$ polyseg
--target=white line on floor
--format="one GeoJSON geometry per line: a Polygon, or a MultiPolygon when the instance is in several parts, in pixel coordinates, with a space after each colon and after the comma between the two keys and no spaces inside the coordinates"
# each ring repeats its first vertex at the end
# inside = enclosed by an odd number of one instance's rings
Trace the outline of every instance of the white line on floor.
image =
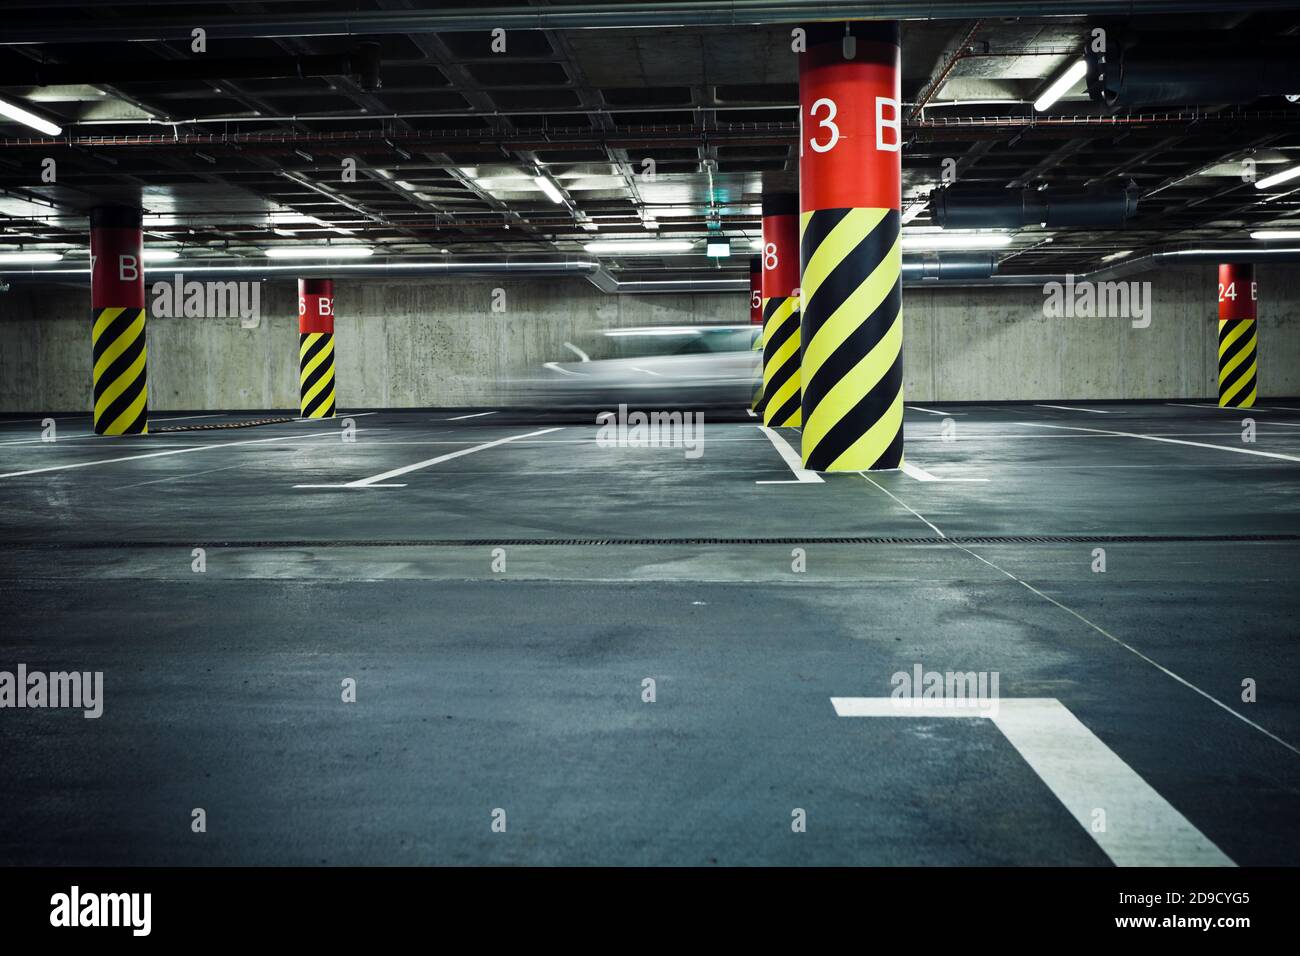
{"type": "Polygon", "coordinates": [[[215,443],[128,456],[37,468],[0,474],[0,479],[11,478],[43,473],[75,469],[203,451],[241,446],[324,437],[337,437],[337,433],[332,431],[308,435],[290,435],[268,438],[215,443]]]}
{"type": "Polygon", "coordinates": [[[987,708],[955,708],[949,700],[896,700],[892,698],[830,698],[838,716],[860,717],[989,718],[1074,818],[1117,866],[1233,866],[1234,862],[1055,698],[1004,699],[987,702],[987,708]],[[1104,828],[1097,828],[1097,810],[1105,811],[1104,828]]]}
{"type": "Polygon", "coordinates": [[[1251,408],[1220,406],[1216,404],[1165,402],[1166,406],[1198,408],[1241,413],[1248,413],[1254,411],[1300,411],[1300,409],[1295,409],[1278,407],[1256,406],[1251,408]]]}
{"type": "Polygon", "coordinates": [[[171,476],[125,485],[118,486],[113,490],[123,490],[160,483],[187,479],[246,466],[242,463],[240,464],[230,465],[202,471],[171,476]]]}
{"type": "Polygon", "coordinates": [[[943,417],[963,416],[967,413],[954,413],[912,405],[904,406],[909,409],[943,417]]]}
{"type": "Polygon", "coordinates": [[[486,416],[499,413],[495,411],[489,411],[458,416],[446,419],[446,421],[456,421],[486,416]]]}
{"type": "Polygon", "coordinates": [[[562,430],[557,427],[531,432],[499,439],[460,450],[358,480],[336,485],[313,484],[309,485],[295,485],[294,488],[346,488],[350,489],[378,487],[405,487],[405,485],[386,484],[387,480],[447,461],[512,442],[562,430]]]}
{"type": "Polygon", "coordinates": [[[147,420],[151,423],[157,423],[216,417],[221,417],[227,413],[222,413],[200,414],[162,418],[155,418],[151,417],[147,420]]]}
{"type": "Polygon", "coordinates": [[[865,473],[861,473],[863,477],[932,529],[951,546],[967,554],[1043,599],[1069,614],[1096,632],[1217,706],[1231,715],[1299,756],[1300,749],[1240,713],[1236,710],[1104,629],[1099,625],[1010,572],[966,547],[948,540],[946,535],[934,524],[887,489],[878,484],[865,473]]]}
{"type": "Polygon", "coordinates": [[[756,418],[757,416],[755,411],[751,409],[746,409],[747,415],[752,418],[756,418]]]}
{"type": "Polygon", "coordinates": [[[909,477],[919,481],[928,482],[986,482],[990,479],[983,477],[968,477],[946,478],[936,476],[912,462],[904,461],[900,467],[902,472],[909,477]]]}
{"type": "Polygon", "coordinates": [[[378,414],[375,410],[366,412],[337,412],[333,418],[312,418],[296,417],[291,420],[295,422],[321,422],[340,421],[350,418],[363,417],[378,414]]]}
{"type": "Polygon", "coordinates": [[[1300,457],[1273,452],[1268,452],[1244,448],[1169,438],[1146,434],[1086,428],[1078,426],[1066,426],[1043,423],[1017,422],[1021,426],[1073,430],[1117,437],[1125,437],[1186,446],[1204,448],[1273,459],[1295,462],[1300,462],[1300,457]]]}
{"type": "Polygon", "coordinates": [[[1048,404],[1035,403],[1035,407],[1039,407],[1078,412],[1098,414],[1108,414],[1111,412],[1102,410],[1070,406],[1064,406],[1048,404]]]}
{"type": "Polygon", "coordinates": [[[788,480],[776,481],[759,481],[755,484],[800,483],[823,483],[824,479],[817,473],[803,468],[801,459],[785,439],[774,430],[762,425],[756,426],[769,440],[778,452],[795,477],[793,481],[788,480]]]}

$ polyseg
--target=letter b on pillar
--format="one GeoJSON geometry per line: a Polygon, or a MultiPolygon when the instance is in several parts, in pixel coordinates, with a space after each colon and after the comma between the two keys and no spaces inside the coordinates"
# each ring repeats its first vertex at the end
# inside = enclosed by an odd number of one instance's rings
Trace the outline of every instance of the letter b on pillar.
{"type": "Polygon", "coordinates": [[[300,279],[298,283],[299,290],[300,348],[300,415],[305,418],[320,418],[333,417],[335,413],[334,306],[332,279],[300,279]]]}
{"type": "Polygon", "coordinates": [[[807,469],[832,472],[899,468],[903,459],[903,421],[900,209],[902,132],[898,24],[891,22],[857,22],[850,24],[813,24],[806,27],[807,50],[800,55],[800,203],[803,459],[807,469]]]}
{"type": "Polygon", "coordinates": [[[91,271],[93,428],[97,435],[145,434],[148,430],[148,400],[146,358],[146,316],[142,254],[141,209],[117,206],[92,208],[90,218],[91,271]]]}

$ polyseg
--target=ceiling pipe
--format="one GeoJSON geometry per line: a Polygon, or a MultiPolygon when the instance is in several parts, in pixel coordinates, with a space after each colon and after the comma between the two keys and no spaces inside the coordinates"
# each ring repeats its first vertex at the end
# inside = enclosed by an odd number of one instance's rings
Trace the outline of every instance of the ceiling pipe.
{"type": "Polygon", "coordinates": [[[1087,85],[1090,98],[1112,110],[1149,106],[1228,104],[1248,103],[1262,97],[1300,93],[1300,40],[1289,37],[1252,39],[1248,45],[1225,39],[1222,34],[1185,36],[1176,34],[1148,38],[1142,34],[1114,39],[1103,53],[1086,46],[1084,55],[1088,63],[1087,85]]]}
{"type": "Polygon", "coordinates": [[[1038,225],[1050,227],[1123,227],[1137,212],[1138,194],[1135,188],[1107,187],[1080,192],[1064,192],[1048,189],[990,189],[953,186],[934,190],[929,194],[932,220],[941,227],[958,229],[1017,228],[1038,225]]]}
{"type": "Polygon", "coordinates": [[[0,69],[0,87],[84,84],[95,85],[129,82],[167,82],[305,78],[344,76],[355,78],[365,90],[376,90],[379,86],[379,47],[377,43],[363,43],[354,51],[341,54],[305,55],[250,58],[214,58],[200,57],[171,61],[119,58],[107,60],[80,60],[64,63],[17,61],[0,69]]]}
{"type": "MultiPolygon", "coordinates": [[[[277,13],[204,17],[203,27],[209,40],[348,35],[384,35],[484,30],[484,24],[507,30],[562,30],[699,26],[727,27],[762,24],[788,24],[832,20],[963,19],[987,17],[1041,17],[1043,0],[902,0],[896,3],[855,0],[675,0],[632,4],[588,3],[545,6],[485,6],[435,10],[290,11],[277,13]]],[[[69,23],[67,19],[7,23],[1,45],[49,43],[135,42],[189,40],[196,21],[191,14],[135,18],[114,22],[69,23]]],[[[1293,0],[1076,0],[1064,14],[1117,16],[1276,11],[1293,9],[1293,0]]]]}

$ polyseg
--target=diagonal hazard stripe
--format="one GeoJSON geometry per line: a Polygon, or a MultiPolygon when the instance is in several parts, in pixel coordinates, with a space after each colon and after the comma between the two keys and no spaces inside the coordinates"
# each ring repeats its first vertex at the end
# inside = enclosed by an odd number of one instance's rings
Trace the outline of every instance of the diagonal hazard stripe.
{"type": "Polygon", "coordinates": [[[1219,382],[1221,386],[1229,380],[1234,370],[1238,368],[1243,362],[1253,362],[1255,358],[1257,349],[1257,335],[1251,334],[1240,338],[1243,344],[1231,357],[1224,361],[1222,357],[1220,361],[1219,382]]]}
{"type": "Polygon", "coordinates": [[[1245,395],[1254,389],[1257,373],[1257,363],[1252,359],[1248,366],[1244,367],[1234,381],[1223,388],[1220,393],[1220,405],[1226,406],[1233,404],[1233,400],[1239,395],[1245,395]]]}
{"type": "Polygon", "coordinates": [[[332,371],[320,379],[310,395],[304,397],[302,404],[302,417],[313,417],[322,416],[326,407],[333,401],[335,379],[332,371]]]}
{"type": "Polygon", "coordinates": [[[810,381],[823,365],[864,323],[864,317],[871,317],[901,284],[901,233],[895,239],[883,258],[861,283],[815,330],[811,330],[803,358],[804,378],[810,381]]]}
{"type": "Polygon", "coordinates": [[[147,431],[147,423],[144,419],[147,405],[147,391],[142,378],[138,394],[114,420],[105,429],[104,434],[133,434],[147,431]]]}
{"type": "Polygon", "coordinates": [[[107,384],[101,395],[96,398],[94,408],[95,417],[97,421],[103,420],[103,417],[115,400],[129,388],[137,384],[137,379],[142,377],[146,367],[146,354],[143,347],[136,358],[121,374],[107,384]]]}
{"type": "MultiPolygon", "coordinates": [[[[891,210],[855,207],[840,217],[818,242],[815,234],[823,230],[825,217],[816,211],[801,213],[801,235],[814,234],[815,247],[804,264],[801,280],[801,290],[806,308],[815,300],[818,292],[837,267],[874,232],[891,210]]],[[[862,268],[859,274],[870,271],[862,268]]]]}
{"type": "Polygon", "coordinates": [[[844,375],[835,381],[818,403],[809,409],[803,435],[803,444],[807,454],[811,453],[833,427],[846,418],[864,397],[869,394],[900,358],[902,343],[901,311],[893,317],[879,343],[866,354],[844,375]]]}
{"type": "Polygon", "coordinates": [[[106,331],[96,343],[93,379],[97,381],[101,379],[116,360],[120,357],[144,335],[145,327],[145,318],[143,310],[139,310],[133,319],[129,319],[124,325],[114,329],[112,333],[106,331]],[[116,334],[115,338],[110,338],[110,334],[116,334]]]}
{"type": "Polygon", "coordinates": [[[895,468],[902,464],[902,453],[903,395],[900,387],[894,399],[884,412],[864,434],[829,465],[828,471],[867,470],[879,467],[895,468]]]}
{"type": "Polygon", "coordinates": [[[314,370],[324,363],[332,363],[334,354],[333,342],[331,337],[322,347],[318,349],[303,363],[300,374],[300,380],[304,381],[309,378],[314,370]]]}
{"type": "Polygon", "coordinates": [[[300,340],[300,362],[305,362],[312,355],[322,347],[327,338],[332,339],[332,336],[327,333],[304,333],[300,340]]]}

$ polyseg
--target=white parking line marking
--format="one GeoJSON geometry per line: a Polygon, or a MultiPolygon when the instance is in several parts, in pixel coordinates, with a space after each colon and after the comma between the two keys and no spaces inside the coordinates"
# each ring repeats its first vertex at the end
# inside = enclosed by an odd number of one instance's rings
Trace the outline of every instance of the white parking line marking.
{"type": "Polygon", "coordinates": [[[785,439],[774,430],[762,425],[756,426],[769,440],[781,456],[784,462],[794,475],[794,480],[768,481],[757,481],[756,484],[817,483],[824,483],[824,479],[817,473],[803,468],[801,459],[785,439]]]}
{"type": "Polygon", "coordinates": [[[1015,749],[1116,866],[1234,866],[1236,864],[1055,698],[993,699],[980,708],[954,707],[949,700],[896,700],[892,698],[830,698],[838,716],[857,717],[988,718],[994,723],[1015,749]],[[1105,828],[1095,826],[1097,810],[1105,811],[1105,828]]]}
{"type": "Polygon", "coordinates": [[[1241,413],[1248,413],[1254,411],[1297,411],[1297,409],[1261,406],[1255,406],[1251,408],[1235,407],[1228,407],[1205,403],[1188,403],[1166,402],[1165,405],[1179,407],[1199,408],[1241,413]]]}
{"type": "Polygon", "coordinates": [[[990,479],[983,477],[964,477],[950,478],[938,477],[917,465],[911,462],[904,460],[900,467],[902,472],[909,477],[919,481],[928,482],[986,482],[990,479]]]}
{"type": "Polygon", "coordinates": [[[1035,407],[1039,407],[1070,411],[1098,414],[1108,414],[1111,412],[1101,410],[1078,407],[1035,403],[1035,407]]]}
{"type": "Polygon", "coordinates": [[[861,473],[872,485],[886,494],[933,530],[951,546],[965,553],[1039,597],[1067,613],[1103,637],[1137,657],[1188,689],[1201,696],[1232,716],[1299,756],[1300,748],[1286,741],[1204,690],[1135,648],[1076,611],[967,547],[947,540],[945,534],[935,525],[897,496],[873,480],[865,473],[861,473]]]}
{"type": "Polygon", "coordinates": [[[499,413],[495,410],[478,413],[468,414],[449,418],[445,421],[456,421],[486,416],[499,413]]]}
{"type": "Polygon", "coordinates": [[[1300,457],[1278,453],[1200,442],[1189,441],[1144,434],[1041,423],[1019,422],[1021,426],[1074,430],[1116,437],[1125,437],[1186,446],[1204,448],[1254,456],[1296,462],[1300,462],[1300,457]]]}
{"type": "Polygon", "coordinates": [[[745,409],[748,416],[752,418],[756,418],[757,416],[755,411],[751,409],[745,409]]]}
{"type": "MultiPolygon", "coordinates": [[[[340,421],[350,418],[363,417],[378,414],[375,410],[366,412],[337,412],[332,420],[340,421]]],[[[314,418],[294,417],[291,421],[298,422],[324,422],[329,421],[332,419],[314,418]]]]}
{"type": "Polygon", "coordinates": [[[904,406],[909,409],[943,417],[961,416],[967,413],[954,413],[912,405],[904,406]]]}
{"type": "Polygon", "coordinates": [[[559,426],[508,437],[470,447],[354,481],[335,485],[317,484],[306,484],[294,485],[295,488],[344,488],[348,489],[382,487],[407,487],[400,484],[387,484],[387,480],[447,461],[519,440],[530,438],[562,430],[559,426]]]}
{"type": "Polygon", "coordinates": [[[162,418],[149,418],[149,423],[159,423],[186,420],[216,417],[221,417],[228,413],[213,413],[209,414],[200,414],[162,418]]]}
{"type": "Polygon", "coordinates": [[[0,474],[0,479],[11,478],[43,473],[75,469],[138,460],[239,446],[322,437],[337,437],[337,433],[331,431],[312,435],[294,435],[271,438],[215,443],[160,451],[137,455],[44,467],[0,474]]]}

